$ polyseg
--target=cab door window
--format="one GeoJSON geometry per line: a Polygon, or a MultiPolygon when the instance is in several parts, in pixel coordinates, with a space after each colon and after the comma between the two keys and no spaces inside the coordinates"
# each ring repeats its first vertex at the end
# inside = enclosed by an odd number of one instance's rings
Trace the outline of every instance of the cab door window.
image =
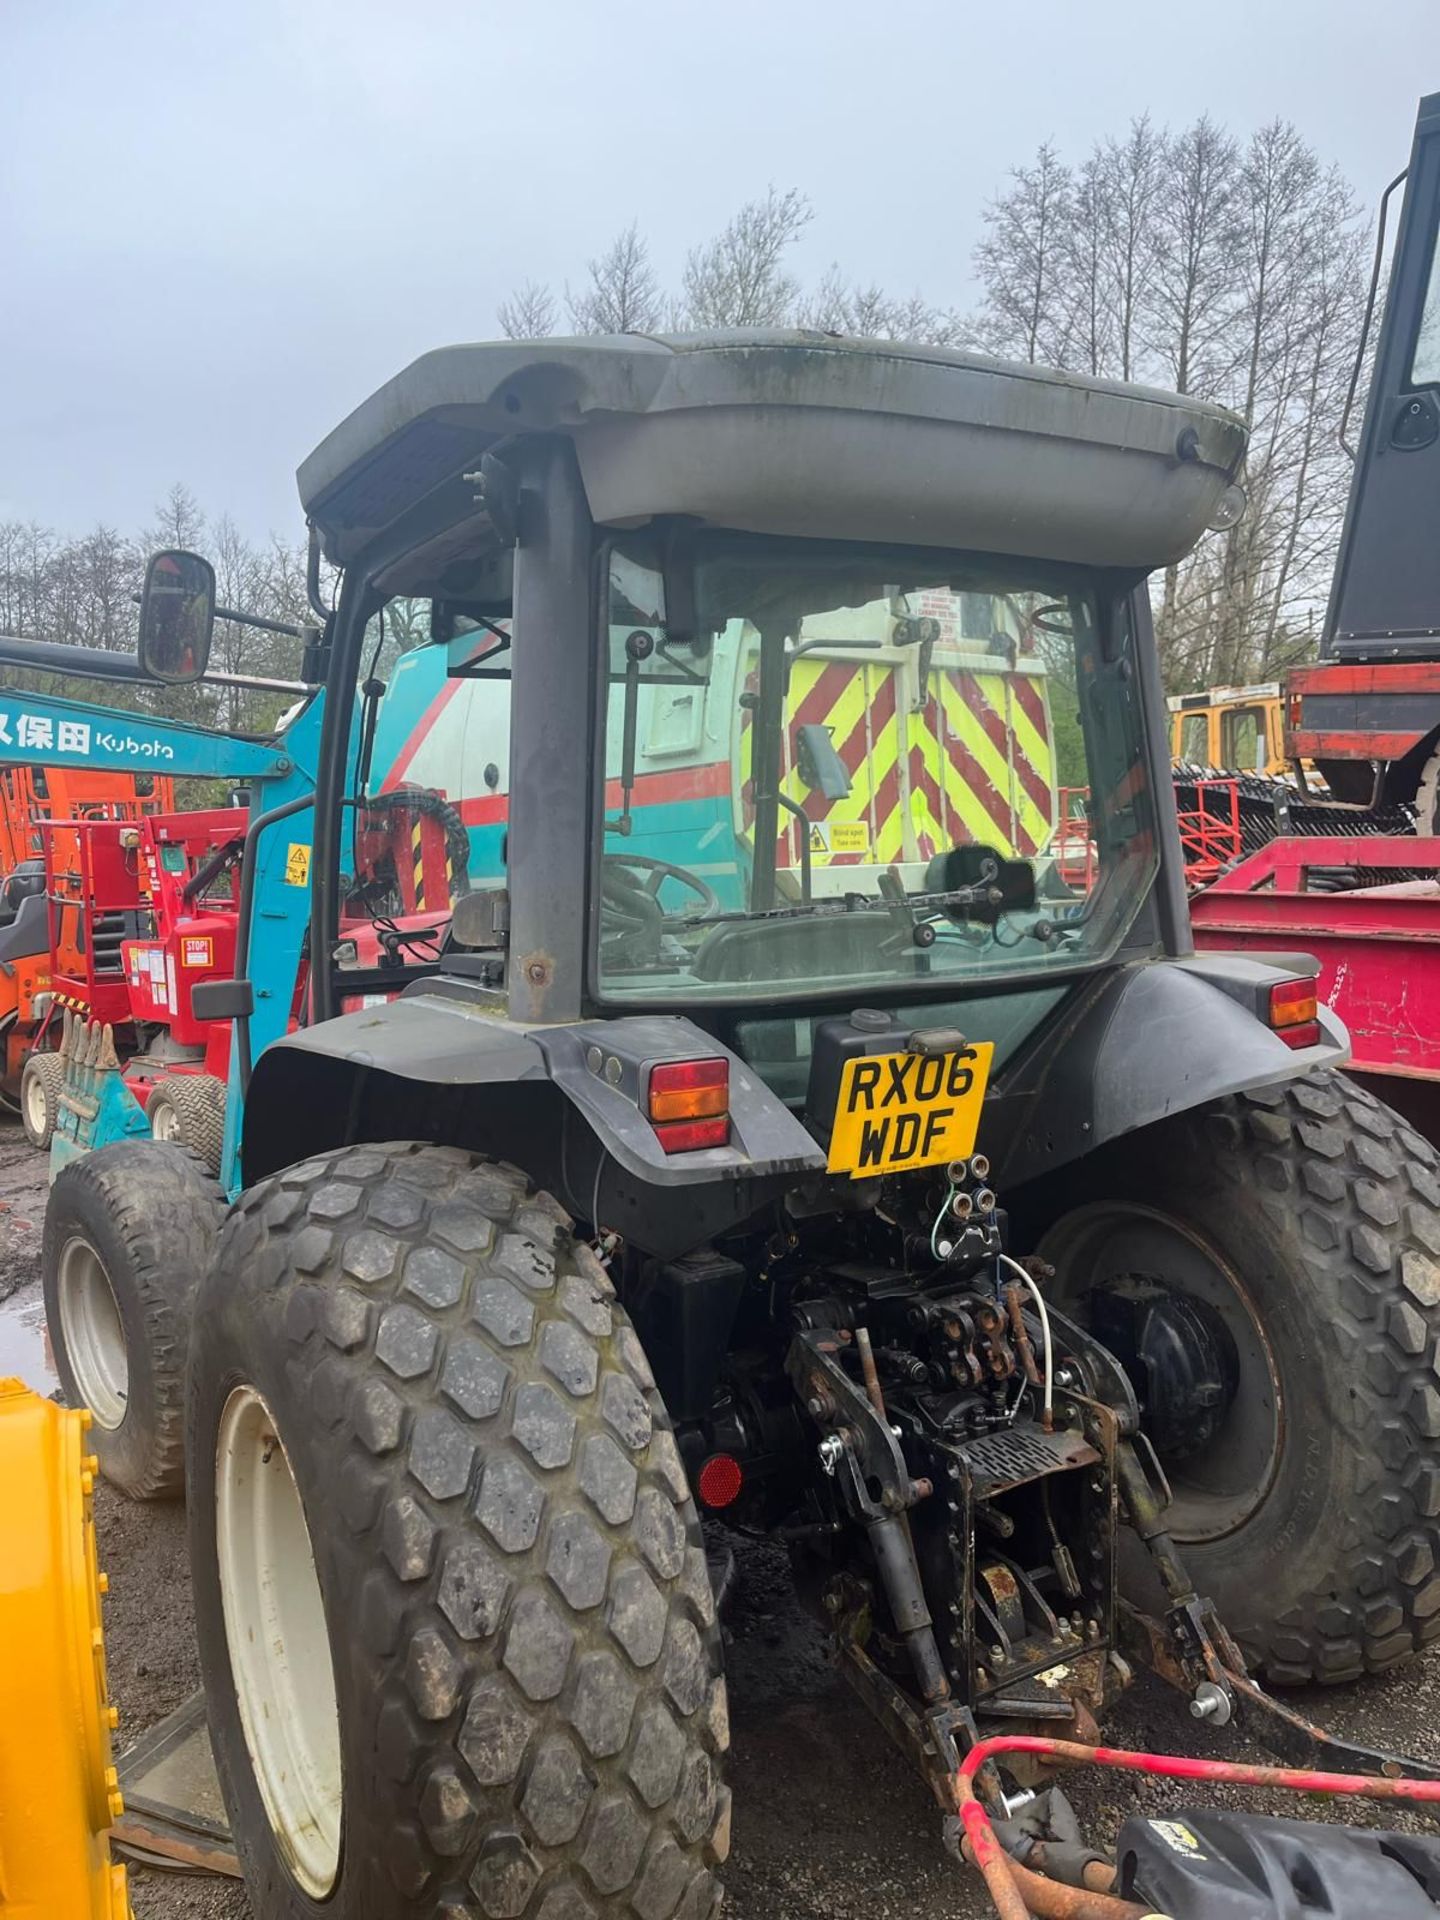
{"type": "Polygon", "coordinates": [[[1222,764],[1226,769],[1245,772],[1265,771],[1268,761],[1264,708],[1257,705],[1231,709],[1223,715],[1221,726],[1222,764]]]}
{"type": "Polygon", "coordinates": [[[1209,737],[1209,715],[1203,711],[1184,714],[1181,720],[1178,757],[1186,765],[1208,767],[1212,761],[1209,737]]]}

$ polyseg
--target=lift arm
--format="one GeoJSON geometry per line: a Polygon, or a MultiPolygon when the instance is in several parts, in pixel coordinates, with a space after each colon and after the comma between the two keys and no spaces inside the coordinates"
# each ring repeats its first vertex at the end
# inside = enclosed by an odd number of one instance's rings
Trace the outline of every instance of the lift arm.
{"type": "Polygon", "coordinates": [[[295,762],[287,748],[240,736],[229,735],[149,715],[0,688],[0,761],[119,771],[148,771],[173,776],[215,777],[240,782],[281,779],[291,772],[295,762]]]}

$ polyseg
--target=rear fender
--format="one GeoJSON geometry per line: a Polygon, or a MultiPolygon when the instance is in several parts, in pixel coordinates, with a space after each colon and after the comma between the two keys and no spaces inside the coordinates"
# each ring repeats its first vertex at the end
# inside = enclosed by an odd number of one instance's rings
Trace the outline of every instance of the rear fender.
{"type": "Polygon", "coordinates": [[[504,1018],[493,995],[441,978],[384,1005],[296,1032],[268,1047],[255,1064],[245,1110],[241,1160],[245,1185],[322,1149],[358,1141],[420,1139],[465,1147],[518,1163],[581,1219],[619,1230],[629,1243],[660,1258],[672,1257],[739,1223],[801,1179],[824,1169],[824,1155],[807,1130],[739,1058],[685,1019],[656,1016],[585,1022],[570,1026],[524,1026],[504,1018]],[[668,1157],[642,1110],[648,1069],[657,1062],[725,1054],[730,1062],[731,1144],[668,1157]]]}
{"type": "Polygon", "coordinates": [[[1032,1036],[988,1101],[981,1136],[1003,1190],[1010,1190],[1080,1159],[1107,1142],[1231,1094],[1297,1077],[1317,1066],[1342,1066],[1349,1058],[1349,1039],[1343,1024],[1322,1004],[1319,1009],[1322,1043],[1302,1050],[1289,1048],[1267,1024],[1268,996],[1273,984],[1317,972],[1315,960],[1304,954],[1247,955],[1212,952],[1122,967],[1096,979],[1032,1036]]]}

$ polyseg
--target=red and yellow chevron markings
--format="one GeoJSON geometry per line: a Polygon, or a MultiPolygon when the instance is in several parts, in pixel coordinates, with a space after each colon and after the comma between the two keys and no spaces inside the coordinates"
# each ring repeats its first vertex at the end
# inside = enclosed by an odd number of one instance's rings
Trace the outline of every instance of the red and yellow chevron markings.
{"type": "MultiPolygon", "coordinates": [[[[792,670],[782,760],[782,793],[802,807],[809,823],[812,864],[839,866],[926,860],[952,844],[983,843],[1014,855],[1034,855],[1048,844],[1056,823],[1055,763],[1045,683],[1038,674],[979,670],[936,663],[929,673],[926,697],[919,707],[905,711],[897,700],[898,672],[895,663],[816,656],[799,661],[792,670]],[[796,763],[801,727],[824,726],[850,779],[850,793],[832,800],[802,781],[796,763]]],[[[752,712],[742,712],[740,747],[744,827],[753,827],[752,712]]],[[[778,849],[782,865],[798,868],[800,823],[788,814],[779,824],[778,849]]],[[[752,669],[745,686],[753,694],[757,680],[752,669]]]]}

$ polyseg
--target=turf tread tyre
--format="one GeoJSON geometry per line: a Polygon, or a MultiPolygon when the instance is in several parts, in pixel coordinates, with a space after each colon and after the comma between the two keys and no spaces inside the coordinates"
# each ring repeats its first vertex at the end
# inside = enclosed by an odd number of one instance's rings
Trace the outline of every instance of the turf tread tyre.
{"type": "Polygon", "coordinates": [[[43,1150],[50,1146],[58,1119],[60,1095],[64,1080],[64,1063],[58,1053],[47,1050],[31,1053],[22,1071],[20,1086],[19,1108],[22,1126],[27,1139],[33,1147],[43,1150]],[[34,1094],[36,1090],[43,1105],[43,1123],[36,1127],[31,1110],[34,1094]]]}
{"type": "Polygon", "coordinates": [[[189,1153],[174,1144],[133,1140],[114,1143],[66,1164],[53,1181],[45,1215],[42,1249],[42,1281],[46,1316],[57,1372],[69,1405],[86,1404],[65,1344],[59,1300],[59,1264],[65,1245],[77,1234],[99,1255],[115,1297],[125,1334],[129,1377],[125,1418],[112,1430],[93,1423],[87,1438],[106,1478],[133,1499],[144,1501],[178,1497],[184,1490],[184,1402],[187,1356],[194,1300],[201,1275],[212,1257],[224,1204],[218,1185],[189,1153]]]}
{"type": "Polygon", "coordinates": [[[175,1142],[190,1152],[215,1176],[219,1175],[223,1147],[225,1116],[225,1087],[218,1077],[207,1074],[171,1074],[160,1079],[152,1090],[147,1106],[147,1114],[154,1130],[157,1103],[167,1104],[176,1117],[175,1142]]]}
{"type": "Polygon", "coordinates": [[[403,1144],[344,1148],[282,1172],[247,1193],[230,1217],[198,1313],[189,1398],[191,1552],[198,1630],[221,1780],[257,1917],[272,1920],[313,1913],[281,1862],[250,1771],[230,1682],[216,1556],[213,1474],[204,1469],[228,1386],[245,1376],[271,1407],[304,1505],[330,1628],[347,1789],[341,1871],[324,1913],[472,1920],[706,1920],[720,1904],[713,1868],[728,1850],[729,1798],[718,1773],[728,1736],[718,1628],[699,1527],[678,1450],[642,1350],[594,1253],[572,1239],[564,1212],[514,1169],[448,1148],[403,1144]]]}
{"type": "Polygon", "coordinates": [[[1273,1325],[1323,1391],[1290,1413],[1300,1450],[1288,1515],[1257,1527],[1250,1563],[1217,1573],[1208,1547],[1183,1549],[1201,1590],[1209,1587],[1251,1660],[1273,1684],[1337,1683],[1392,1669],[1440,1637],[1440,1157],[1403,1118],[1337,1070],[1314,1070],[1291,1081],[1231,1097],[1124,1141],[1106,1170],[1087,1161],[1086,1185],[1105,1193],[1115,1167],[1136,1196],[1162,1206],[1179,1180],[1196,1204],[1189,1217],[1221,1234],[1243,1232],[1261,1271],[1270,1252],[1303,1276],[1310,1303],[1278,1308],[1273,1325]]]}

